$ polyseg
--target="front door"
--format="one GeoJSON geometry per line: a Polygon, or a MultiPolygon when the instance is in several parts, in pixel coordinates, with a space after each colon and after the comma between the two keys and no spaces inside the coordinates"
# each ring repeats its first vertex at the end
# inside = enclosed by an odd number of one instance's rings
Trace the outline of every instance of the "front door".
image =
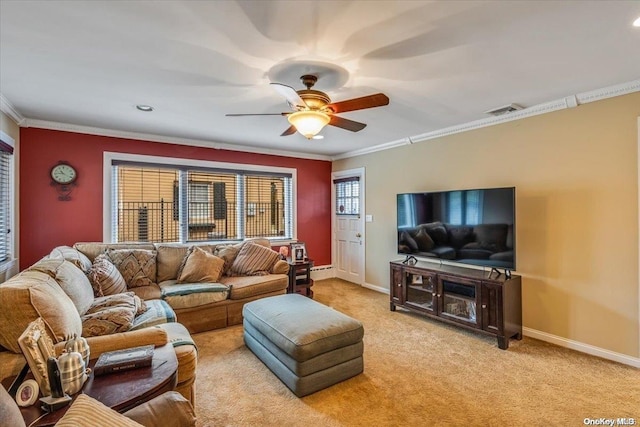
{"type": "Polygon", "coordinates": [[[362,212],[364,205],[364,169],[346,171],[333,173],[333,200],[334,212],[333,216],[334,242],[333,262],[336,272],[336,277],[358,284],[364,284],[364,220],[362,212]]]}

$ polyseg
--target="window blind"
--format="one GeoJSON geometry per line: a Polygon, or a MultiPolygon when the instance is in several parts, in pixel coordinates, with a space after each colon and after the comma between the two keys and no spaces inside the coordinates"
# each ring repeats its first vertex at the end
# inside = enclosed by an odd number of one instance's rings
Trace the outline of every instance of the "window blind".
{"type": "Polygon", "coordinates": [[[222,169],[203,169],[193,170],[186,167],[174,167],[155,164],[128,163],[120,161],[113,163],[112,190],[114,210],[112,216],[112,241],[186,242],[198,241],[241,240],[247,237],[293,238],[293,203],[292,178],[290,174],[265,173],[222,169]]]}
{"type": "Polygon", "coordinates": [[[11,219],[12,211],[11,200],[11,186],[13,185],[12,172],[12,161],[13,147],[1,141],[0,142],[0,262],[8,260],[11,255],[11,242],[10,238],[11,234],[11,219]]]}

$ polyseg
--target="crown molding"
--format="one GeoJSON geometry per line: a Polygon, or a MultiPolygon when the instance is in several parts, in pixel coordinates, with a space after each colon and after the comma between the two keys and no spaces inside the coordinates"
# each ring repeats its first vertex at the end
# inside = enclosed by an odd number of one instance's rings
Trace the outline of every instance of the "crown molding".
{"type": "Polygon", "coordinates": [[[21,127],[33,127],[103,136],[113,137],[209,148],[233,151],[326,161],[332,161],[359,156],[460,133],[522,119],[559,110],[576,107],[582,104],[599,101],[640,91],[640,80],[634,80],[629,82],[568,96],[564,98],[540,104],[509,113],[500,116],[490,117],[425,133],[412,136],[366,148],[342,153],[332,156],[290,151],[269,149],[194,139],[163,136],[159,135],[99,128],[24,118],[1,93],[0,95],[0,110],[9,116],[21,127]]]}
{"type": "Polygon", "coordinates": [[[499,116],[491,117],[474,121],[404,138],[404,139],[371,147],[365,149],[352,151],[333,156],[331,160],[338,160],[390,149],[402,145],[401,141],[407,141],[411,144],[430,140],[454,134],[460,133],[517,120],[564,109],[573,108],[586,103],[593,102],[640,91],[640,79],[624,83],[574,95],[519,110],[499,116]]]}
{"type": "Polygon", "coordinates": [[[640,91],[640,79],[625,83],[604,88],[597,90],[582,93],[575,95],[579,104],[583,104],[593,102],[640,91]]]}
{"type": "Polygon", "coordinates": [[[242,152],[308,159],[313,160],[331,161],[331,157],[324,155],[314,154],[281,150],[277,150],[230,144],[203,140],[165,136],[160,135],[107,129],[55,122],[31,119],[26,119],[23,127],[30,127],[79,133],[94,135],[146,141],[208,148],[242,152]]]}
{"type": "Polygon", "coordinates": [[[365,148],[335,155],[331,157],[332,162],[333,161],[363,155],[386,150],[406,145],[410,145],[412,143],[410,138],[402,138],[402,139],[389,142],[370,147],[365,148]]]}
{"type": "Polygon", "coordinates": [[[0,93],[0,111],[6,114],[14,121],[20,126],[24,126],[26,118],[20,114],[10,102],[0,93]]]}

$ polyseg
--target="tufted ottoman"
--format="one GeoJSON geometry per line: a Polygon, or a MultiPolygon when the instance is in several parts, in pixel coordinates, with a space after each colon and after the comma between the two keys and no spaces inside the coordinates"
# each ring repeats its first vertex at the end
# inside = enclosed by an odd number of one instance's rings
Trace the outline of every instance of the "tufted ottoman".
{"type": "Polygon", "coordinates": [[[295,394],[300,397],[310,394],[357,375],[363,371],[363,326],[359,321],[315,301],[298,294],[285,294],[261,299],[245,304],[243,310],[244,341],[248,348],[295,394]]]}

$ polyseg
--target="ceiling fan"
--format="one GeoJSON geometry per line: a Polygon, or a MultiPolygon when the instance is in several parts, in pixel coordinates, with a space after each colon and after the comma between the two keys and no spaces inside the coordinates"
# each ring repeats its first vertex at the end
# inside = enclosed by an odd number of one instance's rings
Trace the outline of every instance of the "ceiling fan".
{"type": "Polygon", "coordinates": [[[288,104],[295,111],[278,113],[254,114],[226,114],[226,116],[248,116],[271,115],[286,116],[291,126],[284,131],[281,136],[291,135],[298,131],[307,138],[311,139],[320,132],[325,125],[329,125],[356,132],[365,128],[366,124],[336,116],[334,114],[389,105],[389,98],[385,95],[380,93],[353,99],[332,103],[330,98],[326,93],[311,89],[317,81],[317,77],[313,75],[304,75],[300,78],[307,89],[295,91],[291,86],[278,83],[271,83],[272,87],[287,100],[288,104]]]}

